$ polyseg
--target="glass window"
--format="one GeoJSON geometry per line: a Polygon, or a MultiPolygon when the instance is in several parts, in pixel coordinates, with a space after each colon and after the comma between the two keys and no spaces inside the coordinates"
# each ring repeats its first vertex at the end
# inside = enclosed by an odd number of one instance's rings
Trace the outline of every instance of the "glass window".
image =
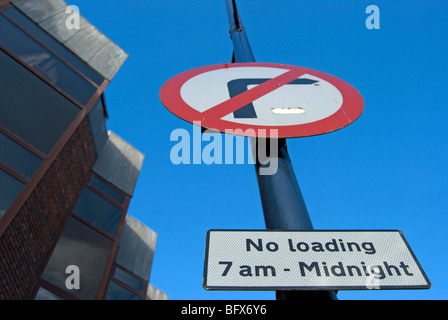
{"type": "Polygon", "coordinates": [[[42,81],[1,50],[0,51],[0,86],[1,90],[0,99],[0,125],[7,129],[15,135],[35,148],[45,155],[48,155],[51,150],[81,110],[64,97],[42,81]]]}
{"type": "Polygon", "coordinates": [[[95,299],[102,281],[107,261],[108,260],[113,241],[100,234],[75,218],[72,217],[68,222],[59,241],[56,246],[42,276],[44,279],[61,288],[82,299],[95,299]],[[66,273],[66,268],[71,265],[78,266],[79,272],[79,289],[67,289],[66,285],[66,281],[69,276],[74,276],[74,273],[66,273]]]}
{"type": "Polygon", "coordinates": [[[75,213],[115,237],[122,214],[122,210],[112,204],[91,190],[85,189],[74,211],[75,213]]]}
{"type": "Polygon", "coordinates": [[[78,74],[31,38],[24,33],[4,17],[0,15],[0,30],[3,30],[0,34],[0,44],[10,51],[25,63],[72,97],[84,105],[87,103],[96,91],[96,88],[84,79],[78,74]]]}
{"type": "Polygon", "coordinates": [[[49,291],[44,288],[40,287],[34,299],[35,300],[63,300],[61,297],[49,291]]]}
{"type": "Polygon", "coordinates": [[[67,62],[86,76],[98,85],[99,85],[105,80],[103,78],[82,61],[74,54],[52,37],[46,32],[16,9],[13,6],[4,10],[3,13],[24,29],[30,34],[37,39],[67,62]]]}
{"type": "Polygon", "coordinates": [[[4,134],[0,132],[0,162],[1,162],[28,179],[30,179],[36,170],[40,165],[42,163],[42,159],[41,159],[14,141],[4,134]]]}
{"type": "Polygon", "coordinates": [[[123,204],[124,200],[125,200],[125,196],[99,179],[97,177],[93,176],[90,182],[90,185],[93,186],[101,191],[106,195],[110,197],[120,203],[123,204]]]}
{"type": "Polygon", "coordinates": [[[115,268],[114,277],[114,279],[116,279],[124,283],[137,290],[138,291],[142,291],[143,289],[143,282],[130,274],[124,271],[119,268],[115,268]]]}
{"type": "Polygon", "coordinates": [[[91,109],[88,114],[88,118],[93,137],[96,153],[99,154],[104,146],[108,138],[107,130],[106,125],[107,115],[105,107],[103,101],[103,96],[98,98],[91,109]]]}
{"type": "Polygon", "coordinates": [[[109,284],[105,300],[142,300],[142,298],[126,289],[111,281],[109,284]]]}
{"type": "Polygon", "coordinates": [[[4,215],[7,210],[24,187],[24,184],[13,177],[4,171],[0,169],[0,219],[4,215]]]}

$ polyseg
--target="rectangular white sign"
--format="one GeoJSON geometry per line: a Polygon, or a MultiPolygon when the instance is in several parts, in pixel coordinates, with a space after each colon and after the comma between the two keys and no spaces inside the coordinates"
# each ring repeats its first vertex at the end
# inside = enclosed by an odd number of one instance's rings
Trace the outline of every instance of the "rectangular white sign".
{"type": "Polygon", "coordinates": [[[362,231],[337,231],[327,230],[323,231],[233,230],[208,230],[207,235],[203,285],[206,290],[356,290],[379,289],[429,289],[431,284],[401,232],[396,230],[362,231]]]}

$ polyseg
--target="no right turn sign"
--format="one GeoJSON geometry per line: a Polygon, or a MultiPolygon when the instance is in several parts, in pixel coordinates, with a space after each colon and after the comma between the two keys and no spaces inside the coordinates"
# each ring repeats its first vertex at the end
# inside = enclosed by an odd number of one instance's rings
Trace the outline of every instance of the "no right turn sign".
{"type": "Polygon", "coordinates": [[[342,80],[322,72],[306,68],[281,64],[265,63],[232,63],[201,67],[184,72],[168,80],[161,88],[160,97],[166,108],[179,117],[192,123],[200,123],[204,127],[224,132],[232,130],[242,132],[248,136],[269,137],[271,130],[275,129],[275,138],[302,137],[322,134],[340,129],[354,122],[362,114],[364,103],[362,97],[356,89],[342,80]]]}

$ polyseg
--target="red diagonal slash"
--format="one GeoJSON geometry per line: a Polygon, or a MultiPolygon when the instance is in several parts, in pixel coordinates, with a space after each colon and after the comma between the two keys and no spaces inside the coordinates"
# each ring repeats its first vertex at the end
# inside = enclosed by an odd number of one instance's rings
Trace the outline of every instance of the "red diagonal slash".
{"type": "Polygon", "coordinates": [[[294,80],[305,74],[300,70],[290,70],[259,85],[217,105],[203,112],[201,117],[204,119],[219,119],[239,109],[261,97],[294,80]]]}

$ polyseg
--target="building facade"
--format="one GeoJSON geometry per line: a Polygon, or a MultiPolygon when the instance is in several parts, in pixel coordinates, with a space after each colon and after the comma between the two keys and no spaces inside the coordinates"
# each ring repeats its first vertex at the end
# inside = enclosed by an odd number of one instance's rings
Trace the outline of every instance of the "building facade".
{"type": "Polygon", "coordinates": [[[143,154],[106,127],[107,113],[104,91],[127,57],[126,53],[80,15],[78,27],[70,28],[66,22],[75,12],[62,0],[0,0],[0,299],[166,299],[168,295],[148,284],[157,236],[155,232],[126,213],[144,160],[143,154]]]}

